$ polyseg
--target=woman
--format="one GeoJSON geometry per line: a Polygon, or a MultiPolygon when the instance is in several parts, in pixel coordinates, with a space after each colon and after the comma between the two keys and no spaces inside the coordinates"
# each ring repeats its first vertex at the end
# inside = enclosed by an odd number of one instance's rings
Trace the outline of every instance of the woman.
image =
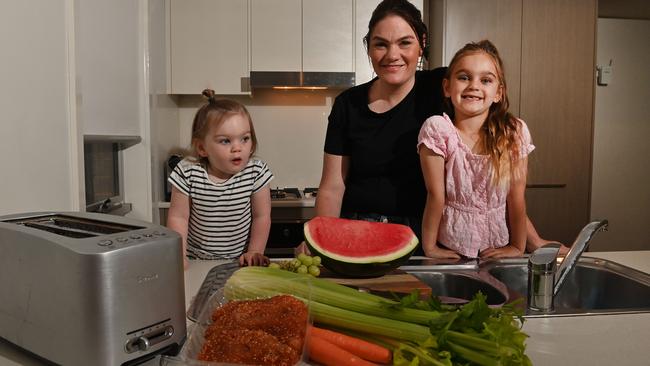
{"type": "MultiPolygon", "coordinates": [[[[422,215],[427,196],[416,147],[418,133],[424,120],[435,114],[441,114],[443,110],[441,88],[444,68],[427,71],[416,71],[421,58],[426,56],[426,39],[427,29],[422,20],[420,11],[407,0],[385,0],[379,4],[372,14],[364,41],[368,54],[377,77],[369,82],[346,90],[337,97],[329,117],[322,174],[316,204],[316,215],[399,223],[409,225],[420,238],[422,215]]],[[[529,250],[547,243],[537,235],[532,224],[528,223],[529,250]]]]}

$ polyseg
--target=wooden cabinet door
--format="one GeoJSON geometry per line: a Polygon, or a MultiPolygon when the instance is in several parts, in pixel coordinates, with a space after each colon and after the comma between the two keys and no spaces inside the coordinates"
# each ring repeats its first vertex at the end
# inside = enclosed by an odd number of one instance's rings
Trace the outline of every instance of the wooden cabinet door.
{"type": "Polygon", "coordinates": [[[445,38],[443,48],[443,64],[448,65],[455,53],[467,43],[488,39],[497,47],[504,64],[511,113],[519,115],[521,53],[522,7],[522,0],[452,0],[445,3],[445,38]]]}
{"type": "Polygon", "coordinates": [[[597,0],[577,0],[573,1],[555,0],[523,0],[522,14],[521,99],[520,114],[529,126],[536,149],[529,157],[529,171],[527,197],[528,214],[542,236],[570,244],[589,219],[590,200],[594,85],[595,49],[595,35],[597,15],[597,0]]]}
{"type": "Polygon", "coordinates": [[[204,88],[214,89],[217,94],[249,94],[248,89],[241,79],[249,76],[248,5],[247,0],[171,0],[170,11],[171,94],[200,94],[204,88]]]}

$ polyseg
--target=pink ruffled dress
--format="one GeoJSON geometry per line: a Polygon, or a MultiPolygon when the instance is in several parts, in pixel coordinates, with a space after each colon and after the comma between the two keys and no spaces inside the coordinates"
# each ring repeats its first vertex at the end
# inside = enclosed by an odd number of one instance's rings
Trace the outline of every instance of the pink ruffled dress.
{"type": "MultiPolygon", "coordinates": [[[[427,119],[421,128],[418,139],[418,151],[422,143],[445,160],[445,179],[446,197],[438,235],[438,242],[466,257],[475,258],[484,249],[503,247],[509,243],[509,236],[506,220],[506,199],[509,187],[492,183],[491,178],[492,167],[487,155],[477,155],[462,141],[458,131],[448,116],[444,114],[443,116],[434,116],[427,119]]],[[[528,155],[535,148],[531,141],[530,133],[525,123],[519,119],[521,128],[519,132],[521,143],[520,153],[522,158],[528,155]]]]}

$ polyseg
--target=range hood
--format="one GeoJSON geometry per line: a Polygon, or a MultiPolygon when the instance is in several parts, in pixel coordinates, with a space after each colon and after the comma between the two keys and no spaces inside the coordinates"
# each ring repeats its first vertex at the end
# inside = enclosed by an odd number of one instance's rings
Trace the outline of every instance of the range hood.
{"type": "Polygon", "coordinates": [[[288,71],[277,72],[271,71],[250,71],[250,84],[251,88],[305,89],[349,88],[355,85],[355,76],[354,72],[308,72],[298,71],[294,72],[288,71]]]}

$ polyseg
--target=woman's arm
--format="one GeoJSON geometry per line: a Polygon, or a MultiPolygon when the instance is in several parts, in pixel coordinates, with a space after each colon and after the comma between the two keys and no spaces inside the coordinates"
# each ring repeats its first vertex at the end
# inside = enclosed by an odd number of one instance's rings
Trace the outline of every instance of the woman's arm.
{"type": "Polygon", "coordinates": [[[421,166],[427,191],[427,197],[423,216],[422,229],[422,242],[423,250],[426,256],[434,258],[461,258],[455,251],[441,248],[437,244],[437,240],[439,227],[445,202],[444,163],[444,159],[422,144],[419,151],[421,166]]]}
{"type": "MultiPolygon", "coordinates": [[[[316,216],[340,217],[342,201],[345,190],[345,180],[348,174],[349,162],[349,157],[324,153],[322,173],[315,205],[316,216]]],[[[310,254],[304,241],[294,249],[295,255],[302,253],[310,254]]]]}
{"type": "Polygon", "coordinates": [[[270,230],[271,220],[271,202],[269,185],[267,184],[251,196],[251,207],[252,221],[248,249],[239,259],[240,265],[261,265],[268,264],[268,258],[264,257],[264,253],[270,230]]]}
{"type": "Polygon", "coordinates": [[[184,268],[187,269],[188,265],[188,261],[186,256],[188,227],[190,210],[190,198],[172,185],[172,192],[170,206],[168,213],[167,224],[166,222],[168,228],[177,232],[182,237],[182,254],[184,262],[184,268]]]}
{"type": "Polygon", "coordinates": [[[345,180],[348,174],[349,162],[349,157],[329,154],[325,152],[323,160],[323,165],[321,179],[316,200],[316,216],[322,216],[339,217],[341,212],[342,202],[343,196],[345,192],[345,180]]]}

